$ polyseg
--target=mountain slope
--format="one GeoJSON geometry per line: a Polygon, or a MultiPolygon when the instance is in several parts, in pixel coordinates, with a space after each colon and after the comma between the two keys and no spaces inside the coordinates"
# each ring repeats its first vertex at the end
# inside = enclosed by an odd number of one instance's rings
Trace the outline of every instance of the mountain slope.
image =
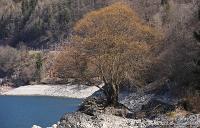
{"type": "Polygon", "coordinates": [[[15,46],[20,43],[24,43],[31,47],[39,47],[43,46],[45,47],[49,44],[60,42],[67,37],[69,33],[74,21],[80,18],[82,15],[91,10],[102,6],[101,3],[95,3],[90,0],[78,1],[80,0],[0,0],[0,40],[6,39],[8,44],[15,46]]]}
{"type": "MultiPolygon", "coordinates": [[[[120,1],[118,0],[0,0],[0,44],[9,44],[15,47],[20,44],[26,44],[27,46],[36,48],[47,47],[51,44],[61,42],[68,37],[74,24],[74,22],[81,18],[83,15],[92,10],[103,7],[113,2],[120,1]]],[[[198,0],[121,0],[128,3],[138,12],[140,17],[150,24],[155,26],[159,28],[170,30],[174,27],[173,25],[185,22],[187,17],[190,21],[191,17],[197,17],[198,0]]]]}

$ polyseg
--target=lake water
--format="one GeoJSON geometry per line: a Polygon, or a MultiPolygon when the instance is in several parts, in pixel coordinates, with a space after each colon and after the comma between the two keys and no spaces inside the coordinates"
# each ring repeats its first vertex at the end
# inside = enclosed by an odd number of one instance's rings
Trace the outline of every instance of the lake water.
{"type": "Polygon", "coordinates": [[[50,97],[30,96],[0,96],[0,128],[30,128],[34,125],[38,125],[43,127],[45,128],[54,124],[67,112],[73,112],[77,110],[78,106],[81,102],[81,100],[80,99],[62,98],[50,97]]]}

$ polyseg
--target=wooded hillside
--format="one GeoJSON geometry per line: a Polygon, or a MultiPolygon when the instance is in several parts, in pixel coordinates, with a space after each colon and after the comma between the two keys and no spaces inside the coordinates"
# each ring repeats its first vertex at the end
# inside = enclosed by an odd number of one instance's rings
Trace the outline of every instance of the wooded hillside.
{"type": "Polygon", "coordinates": [[[123,1],[131,5],[137,12],[141,18],[149,24],[162,28],[164,27],[168,30],[174,27],[175,24],[184,22],[185,18],[192,19],[189,17],[193,17],[197,11],[198,0],[134,0],[0,0],[0,44],[7,44],[11,45],[15,47],[19,45],[24,44],[30,47],[37,48],[48,47],[52,44],[58,43],[62,42],[68,38],[72,31],[75,22],[82,18],[85,14],[93,10],[109,5],[114,2],[119,1],[123,1]]]}
{"type": "Polygon", "coordinates": [[[70,32],[73,25],[74,21],[81,18],[83,14],[84,14],[91,10],[104,6],[106,2],[101,2],[103,1],[96,2],[96,0],[0,0],[0,40],[2,40],[0,43],[7,43],[15,47],[20,44],[26,44],[27,46],[36,48],[41,47],[45,47],[53,43],[57,43],[62,41],[62,40],[67,38],[70,32]]]}

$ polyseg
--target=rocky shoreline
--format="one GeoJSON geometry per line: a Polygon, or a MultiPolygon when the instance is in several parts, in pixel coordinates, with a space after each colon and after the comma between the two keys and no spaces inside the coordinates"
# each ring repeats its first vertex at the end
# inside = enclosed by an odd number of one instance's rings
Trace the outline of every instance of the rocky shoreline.
{"type": "Polygon", "coordinates": [[[140,119],[128,119],[116,116],[103,114],[98,115],[94,116],[90,116],[80,112],[75,112],[77,113],[67,114],[61,118],[61,123],[58,124],[58,128],[158,128],[162,127],[173,128],[183,128],[187,127],[194,128],[198,128],[200,125],[200,115],[198,114],[182,117],[176,117],[176,118],[172,120],[167,117],[160,117],[153,120],[145,119],[146,118],[140,119]]]}
{"type": "Polygon", "coordinates": [[[91,106],[88,108],[86,107],[87,111],[80,111],[66,114],[62,117],[57,125],[57,128],[158,128],[162,127],[171,128],[183,128],[187,127],[196,128],[200,127],[200,114],[196,114],[185,111],[180,104],[180,103],[184,102],[179,99],[170,95],[169,91],[165,90],[164,89],[163,93],[159,93],[153,92],[149,93],[127,92],[128,91],[121,92],[119,98],[119,102],[128,108],[132,112],[125,112],[131,114],[131,117],[128,118],[122,114],[120,116],[116,116],[117,109],[110,109],[99,112],[98,108],[94,105],[88,105],[89,101],[92,99],[90,98],[97,99],[103,96],[100,91],[95,92],[92,96],[86,99],[82,106],[91,106]],[[89,115],[88,113],[89,110],[89,115]]]}

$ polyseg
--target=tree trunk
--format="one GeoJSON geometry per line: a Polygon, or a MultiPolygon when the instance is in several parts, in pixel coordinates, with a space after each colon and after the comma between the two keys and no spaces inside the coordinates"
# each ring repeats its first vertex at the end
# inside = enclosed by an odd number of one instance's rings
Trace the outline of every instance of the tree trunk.
{"type": "Polygon", "coordinates": [[[119,87],[117,85],[111,84],[106,84],[107,95],[106,93],[106,95],[108,104],[112,106],[117,106],[118,105],[118,101],[119,87]]]}

